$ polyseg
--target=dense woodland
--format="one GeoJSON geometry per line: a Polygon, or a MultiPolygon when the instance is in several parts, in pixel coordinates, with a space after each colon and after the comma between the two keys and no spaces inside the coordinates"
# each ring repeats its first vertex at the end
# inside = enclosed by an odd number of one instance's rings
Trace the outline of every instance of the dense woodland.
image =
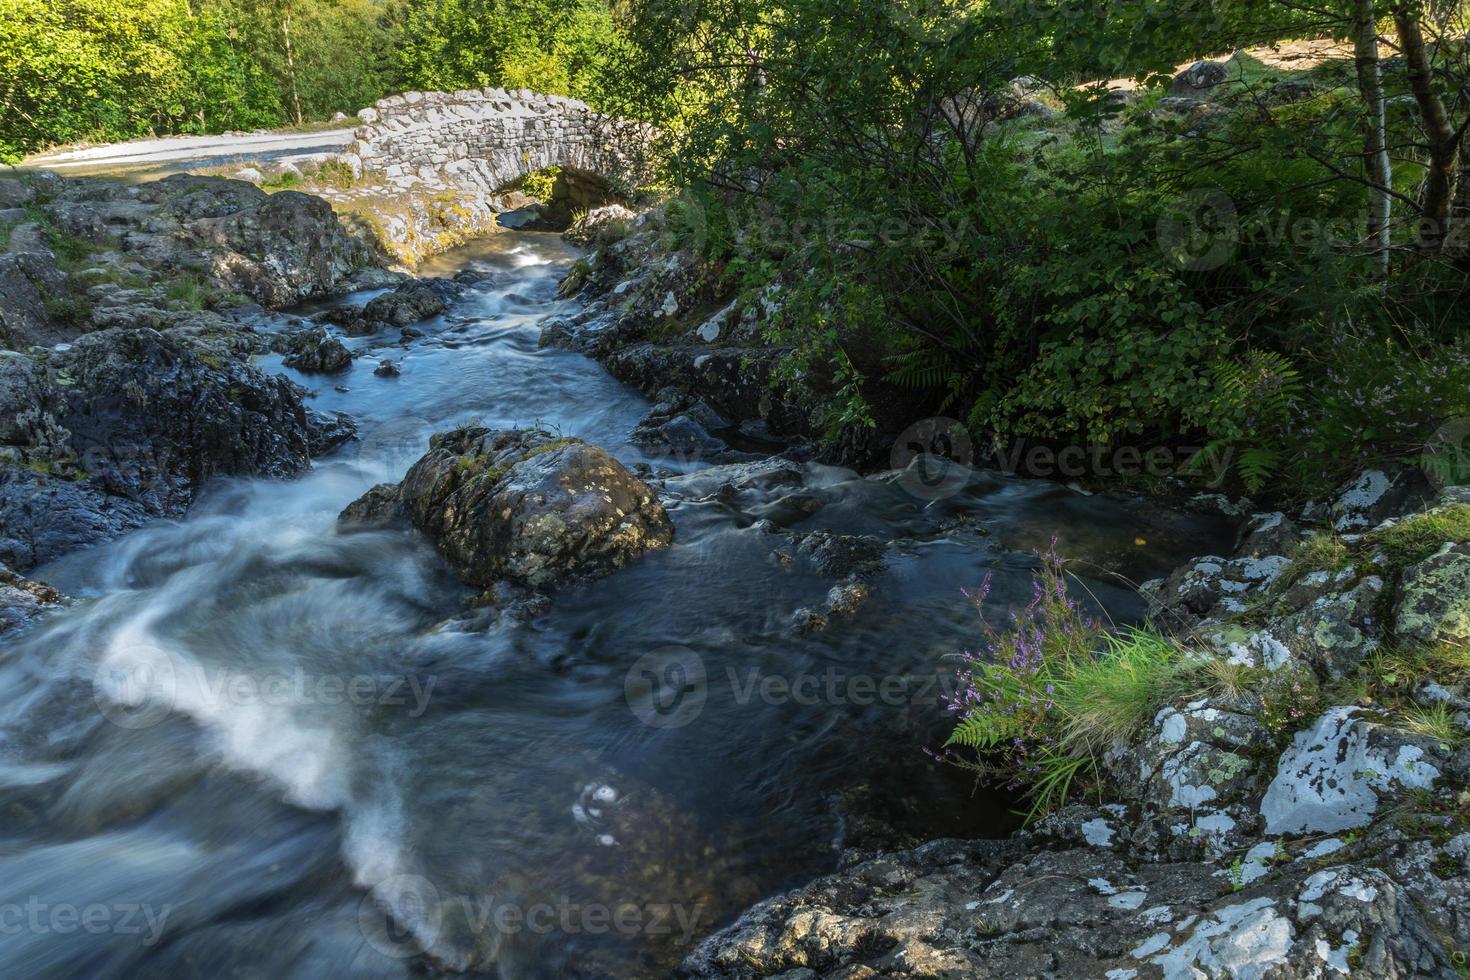
{"type": "Polygon", "coordinates": [[[60,142],[313,122],[398,90],[501,84],[580,96],[605,110],[652,120],[666,137],[662,193],[676,243],[698,251],[726,290],[785,290],[770,340],[790,350],[784,382],[818,390],[832,438],[874,426],[897,389],[907,418],[942,412],[1004,439],[1198,447],[1229,454],[1233,479],[1250,490],[1307,496],[1373,458],[1394,457],[1453,467],[1464,463],[1456,420],[1470,418],[1465,278],[1470,265],[1470,76],[1465,5],[1387,0],[1195,3],[896,0],[578,0],[0,0],[0,149],[13,154],[60,142]],[[1172,74],[1199,57],[1227,58],[1229,79],[1192,104],[1169,98],[1172,74]],[[1336,44],[1301,67],[1265,63],[1242,50],[1308,39],[1336,44]]]}

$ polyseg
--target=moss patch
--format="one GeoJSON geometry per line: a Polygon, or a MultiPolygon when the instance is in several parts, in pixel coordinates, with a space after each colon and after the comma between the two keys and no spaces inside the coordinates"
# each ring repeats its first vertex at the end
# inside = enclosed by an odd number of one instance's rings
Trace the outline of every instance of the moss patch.
{"type": "Polygon", "coordinates": [[[1445,543],[1470,540],[1470,505],[1452,504],[1406,518],[1393,526],[1367,534],[1368,543],[1382,552],[1392,568],[1399,569],[1419,563],[1435,554],[1445,543]]]}

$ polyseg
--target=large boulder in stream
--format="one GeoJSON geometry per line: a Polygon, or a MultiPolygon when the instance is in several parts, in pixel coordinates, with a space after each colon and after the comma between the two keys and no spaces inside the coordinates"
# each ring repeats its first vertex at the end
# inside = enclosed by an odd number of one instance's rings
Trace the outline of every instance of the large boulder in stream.
{"type": "Polygon", "coordinates": [[[341,326],[350,336],[368,336],[393,328],[401,329],[443,313],[463,289],[459,284],[450,280],[431,278],[411,280],[370,300],[365,306],[345,305],[328,309],[314,318],[319,322],[341,326]]]}
{"type": "Polygon", "coordinates": [[[340,517],[344,525],[379,525],[405,520],[424,533],[466,583],[484,588],[508,578],[540,589],[574,578],[603,576],[648,551],[668,546],[672,537],[672,524],[654,492],[603,450],[574,438],[559,438],[540,430],[498,430],[465,428],[433,436],[429,453],[417,462],[399,485],[380,485],[347,508],[340,517]]]}
{"type": "Polygon", "coordinates": [[[339,445],[354,432],[348,419],[323,417],[303,404],[304,390],[283,377],[266,375],[202,339],[144,329],[100,331],[80,337],[70,349],[29,355],[0,353],[0,559],[20,572],[70,551],[116,536],[151,518],[182,515],[206,481],[218,475],[288,477],[308,470],[311,456],[339,445]]]}
{"type": "Polygon", "coordinates": [[[282,362],[285,366],[307,373],[317,373],[334,374],[343,372],[350,367],[353,359],[351,353],[339,339],[331,335],[322,326],[293,333],[280,338],[279,345],[286,354],[282,362]]]}

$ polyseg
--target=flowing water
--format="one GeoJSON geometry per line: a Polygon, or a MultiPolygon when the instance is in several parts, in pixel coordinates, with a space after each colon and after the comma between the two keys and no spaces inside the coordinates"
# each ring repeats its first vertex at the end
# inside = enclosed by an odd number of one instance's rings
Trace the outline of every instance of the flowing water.
{"type": "Polygon", "coordinates": [[[343,378],[295,377],[318,391],[317,408],[352,413],[362,437],[298,481],[220,481],[181,522],[162,522],[36,573],[80,600],[0,649],[0,977],[399,977],[447,967],[512,978],[664,976],[694,942],[755,900],[832,868],[855,813],[875,810],[916,837],[994,832],[1007,826],[1006,804],[925,759],[946,724],[938,695],[958,651],[977,642],[977,614],[960,592],[993,572],[993,615],[1029,596],[1030,551],[1057,536],[1062,552],[1079,558],[1095,602],[1120,621],[1141,613],[1128,586],[1216,543],[1210,523],[1040,482],[977,472],[964,492],[932,502],[891,480],[807,464],[798,507],[788,485],[713,495],[718,480],[692,462],[667,481],[676,543],[601,581],[569,589],[530,622],[471,629],[460,616],[471,596],[411,532],[336,533],[337,512],[372,484],[397,479],[423,451],[430,433],[470,421],[496,426],[542,424],[603,446],[630,465],[646,462],[627,435],[649,406],[586,357],[537,348],[539,319],[572,307],[555,297],[557,279],[576,256],[554,236],[515,233],[443,257],[434,273],[472,267],[486,277],[406,349],[373,337],[348,342],[403,361],[401,378],[377,379],[366,356],[343,378]],[[797,607],[818,605],[832,582],[803,563],[761,517],[781,528],[874,534],[893,544],[863,609],[806,637],[789,625],[797,607]]]}

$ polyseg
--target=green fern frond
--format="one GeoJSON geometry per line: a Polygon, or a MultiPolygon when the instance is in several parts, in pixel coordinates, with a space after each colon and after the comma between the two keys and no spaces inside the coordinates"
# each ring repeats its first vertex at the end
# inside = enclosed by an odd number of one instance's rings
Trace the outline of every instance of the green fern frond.
{"type": "Polygon", "coordinates": [[[1258,492],[1279,468],[1281,463],[1281,454],[1277,450],[1267,447],[1252,447],[1241,451],[1235,463],[1236,469],[1249,491],[1253,493],[1258,492]]]}
{"type": "Polygon", "coordinates": [[[946,742],[944,747],[953,747],[958,746],[981,750],[989,749],[1000,743],[1009,733],[1004,730],[1006,726],[996,724],[996,719],[983,715],[971,715],[960,721],[946,742]]]}
{"type": "Polygon", "coordinates": [[[923,390],[947,387],[947,380],[956,373],[948,353],[936,348],[928,347],[893,355],[888,361],[894,366],[885,376],[887,381],[901,387],[923,390]]]}
{"type": "Polygon", "coordinates": [[[1284,355],[1274,351],[1250,350],[1238,360],[1221,359],[1214,364],[1211,372],[1218,399],[1234,411],[1272,422],[1285,422],[1303,390],[1299,373],[1284,355]]]}

